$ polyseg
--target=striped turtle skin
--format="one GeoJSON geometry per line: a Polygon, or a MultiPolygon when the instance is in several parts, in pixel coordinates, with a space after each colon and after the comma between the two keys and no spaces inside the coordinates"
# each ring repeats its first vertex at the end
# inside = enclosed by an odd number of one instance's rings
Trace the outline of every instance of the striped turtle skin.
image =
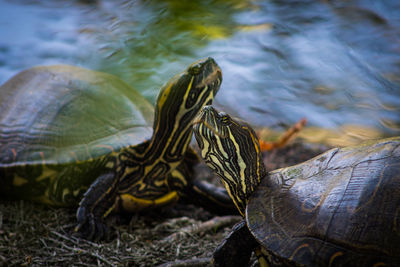
{"type": "Polygon", "coordinates": [[[353,147],[335,148],[298,165],[267,172],[264,167],[257,138],[254,132],[247,124],[233,119],[226,114],[206,105],[200,114],[194,127],[194,132],[204,160],[220,177],[244,220],[233,228],[231,233],[215,251],[213,260],[214,266],[247,266],[252,251],[256,252],[261,266],[400,266],[400,137],[372,141],[353,147]]]}
{"type": "Polygon", "coordinates": [[[2,198],[31,200],[55,206],[78,206],[76,230],[89,239],[104,237],[107,229],[103,219],[113,212],[134,212],[175,203],[180,197],[186,197],[196,203],[215,210],[229,210],[233,206],[226,192],[192,179],[193,173],[192,165],[197,162],[197,156],[189,146],[192,135],[192,122],[203,106],[211,103],[219,89],[222,79],[221,69],[211,57],[191,64],[186,70],[170,79],[161,89],[154,108],[141,94],[115,76],[103,73],[66,65],[35,67],[18,74],[0,87],[0,194],[2,198]]]}

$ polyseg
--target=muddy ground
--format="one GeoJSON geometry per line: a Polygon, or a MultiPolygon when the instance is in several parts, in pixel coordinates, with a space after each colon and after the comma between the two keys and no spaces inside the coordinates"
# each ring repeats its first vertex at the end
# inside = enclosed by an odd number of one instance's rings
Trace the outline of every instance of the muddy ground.
{"type": "MultiPolygon", "coordinates": [[[[72,235],[76,223],[75,214],[76,209],[54,208],[24,201],[0,201],[0,266],[160,266],[208,266],[213,250],[230,231],[231,227],[241,219],[237,216],[227,216],[219,217],[195,206],[178,204],[173,207],[141,214],[135,214],[131,217],[110,216],[109,220],[112,236],[111,240],[106,242],[91,242],[72,235]]],[[[298,142],[281,149],[264,154],[265,161],[269,170],[301,162],[327,149],[326,147],[305,145],[298,142]]],[[[214,182],[218,182],[217,178],[210,174],[206,166],[198,166],[198,175],[214,182]]]]}

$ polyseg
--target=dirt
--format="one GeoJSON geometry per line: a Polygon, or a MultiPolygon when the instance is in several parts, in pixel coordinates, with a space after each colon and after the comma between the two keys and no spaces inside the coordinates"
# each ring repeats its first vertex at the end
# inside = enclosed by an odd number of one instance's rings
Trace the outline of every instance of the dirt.
{"type": "MultiPolygon", "coordinates": [[[[231,227],[241,219],[237,216],[229,216],[219,217],[196,206],[178,204],[173,207],[154,211],[144,214],[135,214],[131,217],[111,216],[108,221],[112,235],[110,241],[92,242],[74,236],[73,232],[76,222],[75,215],[76,209],[56,208],[46,206],[25,201],[0,201],[0,266],[160,266],[208,266],[214,249],[230,231],[231,227]]],[[[264,154],[264,158],[269,170],[294,164],[306,160],[328,148],[323,147],[306,145],[295,143],[284,148],[264,154]]],[[[218,184],[218,178],[212,176],[206,167],[199,166],[197,174],[218,184]]]]}

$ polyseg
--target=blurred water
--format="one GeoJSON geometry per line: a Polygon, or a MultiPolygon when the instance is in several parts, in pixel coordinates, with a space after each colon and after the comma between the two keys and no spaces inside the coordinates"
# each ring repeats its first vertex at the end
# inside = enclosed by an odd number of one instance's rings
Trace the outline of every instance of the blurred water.
{"type": "Polygon", "coordinates": [[[377,1],[371,0],[322,1],[261,1],[215,0],[200,1],[164,0],[135,1],[109,0],[88,1],[0,0],[0,84],[21,70],[32,66],[61,63],[77,65],[116,74],[132,85],[154,102],[160,86],[174,74],[196,59],[208,56],[214,57],[224,71],[224,80],[216,101],[216,105],[256,125],[277,127],[290,124],[303,117],[307,117],[310,125],[332,128],[337,128],[343,125],[358,125],[376,130],[386,135],[400,135],[400,2],[396,0],[377,1]]]}

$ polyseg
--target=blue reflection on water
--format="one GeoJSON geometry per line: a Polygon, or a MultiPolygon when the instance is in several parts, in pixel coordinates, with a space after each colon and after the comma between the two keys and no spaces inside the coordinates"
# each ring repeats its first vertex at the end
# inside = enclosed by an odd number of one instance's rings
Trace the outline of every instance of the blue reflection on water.
{"type": "Polygon", "coordinates": [[[231,0],[199,1],[99,1],[89,6],[76,1],[12,1],[0,0],[0,84],[22,69],[36,65],[51,64],[72,64],[109,72],[117,75],[143,92],[145,96],[154,101],[160,86],[172,75],[200,57],[213,56],[224,70],[224,81],[215,104],[257,125],[271,125],[290,124],[302,117],[307,117],[311,125],[334,128],[344,124],[353,124],[374,127],[390,135],[400,134],[400,47],[400,5],[399,1],[262,1],[252,2],[231,0]]]}

